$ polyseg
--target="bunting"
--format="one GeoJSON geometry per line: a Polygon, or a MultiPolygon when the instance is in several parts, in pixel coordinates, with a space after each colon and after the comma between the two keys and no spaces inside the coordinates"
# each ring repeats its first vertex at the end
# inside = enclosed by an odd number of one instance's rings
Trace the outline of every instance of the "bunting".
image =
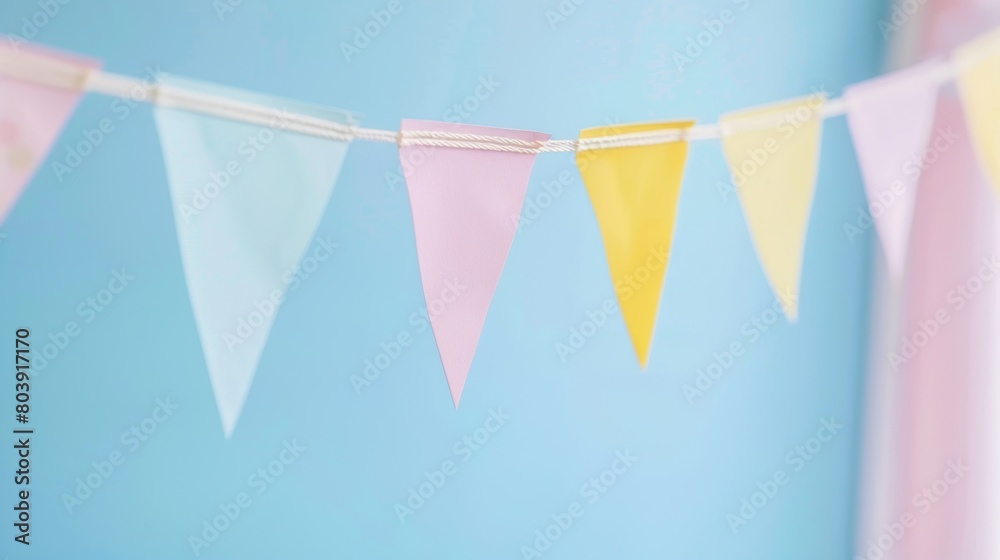
{"type": "MultiPolygon", "coordinates": [[[[244,406],[266,341],[297,265],[322,218],[352,138],[398,145],[411,206],[417,257],[424,298],[434,318],[431,323],[453,404],[458,407],[493,296],[518,226],[509,216],[519,216],[536,154],[551,152],[574,153],[600,232],[611,279],[638,362],[647,366],[671,247],[689,140],[719,138],[762,269],[790,321],[795,322],[810,209],[814,195],[823,118],[845,113],[858,156],[870,211],[894,276],[903,273],[915,196],[935,114],[938,87],[951,77],[945,62],[935,61],[847,88],[843,103],[827,105],[824,93],[723,115],[717,126],[681,121],[584,129],[577,140],[552,140],[544,133],[418,120],[404,120],[399,131],[360,128],[351,114],[176,78],[165,78],[149,96],[141,82],[95,70],[98,63],[32,48],[0,46],[0,224],[46,154],[85,89],[136,99],[135,88],[142,87],[142,100],[156,103],[154,114],[162,146],[186,283],[225,437],[231,437],[244,406]]],[[[1000,29],[957,49],[951,61],[970,133],[986,176],[1000,189],[1000,29]]]]}
{"type": "Polygon", "coordinates": [[[163,78],[160,83],[214,96],[234,97],[272,109],[267,124],[257,125],[158,106],[154,114],[161,141],[188,290],[225,436],[231,437],[248,394],[258,362],[295,267],[303,255],[323,214],[347,150],[347,143],[289,132],[278,128],[290,110],[351,124],[352,116],[336,109],[324,109],[175,78],[163,78]]]}
{"type": "MultiPolygon", "coordinates": [[[[535,154],[455,148],[433,148],[404,145],[399,150],[411,205],[418,261],[425,299],[429,310],[434,306],[442,308],[431,323],[453,402],[457,408],[490,304],[518,225],[510,217],[520,215],[535,154]]],[[[529,142],[547,140],[550,136],[542,133],[408,119],[402,122],[401,130],[404,138],[436,133],[494,136],[529,142]]]]}
{"type": "Polygon", "coordinates": [[[1000,29],[961,46],[954,54],[955,65],[958,73],[957,83],[968,125],[972,135],[979,160],[993,186],[1000,194],[1000,29]]]}
{"type": "Polygon", "coordinates": [[[893,278],[899,278],[903,272],[917,187],[922,168],[922,159],[930,136],[937,99],[937,88],[927,77],[941,70],[942,61],[934,60],[903,71],[893,73],[847,88],[844,95],[847,106],[847,120],[862,174],[869,207],[868,214],[875,224],[893,278]]]}
{"type": "MultiPolygon", "coordinates": [[[[0,224],[2,224],[29,181],[44,160],[79,101],[83,91],[53,87],[16,79],[0,74],[0,224]]],[[[65,63],[85,72],[80,74],[81,80],[87,69],[99,67],[96,61],[32,47],[15,47],[4,42],[0,46],[0,61],[13,62],[17,56],[35,58],[35,63],[51,62],[65,63]]]]}
{"type": "Polygon", "coordinates": [[[749,230],[766,276],[790,321],[796,321],[798,313],[797,302],[808,221],[815,185],[821,128],[821,109],[825,101],[824,94],[817,94],[769,106],[724,115],[720,120],[722,149],[737,189],[749,230]]]}
{"type": "MultiPolygon", "coordinates": [[[[646,368],[665,274],[668,262],[681,183],[688,148],[686,140],[668,143],[590,150],[576,153],[576,161],[595,213],[602,236],[612,282],[640,367],[646,368]]],[[[581,131],[580,138],[670,130],[685,131],[693,125],[693,121],[629,125],[594,128],[581,131]]]]}

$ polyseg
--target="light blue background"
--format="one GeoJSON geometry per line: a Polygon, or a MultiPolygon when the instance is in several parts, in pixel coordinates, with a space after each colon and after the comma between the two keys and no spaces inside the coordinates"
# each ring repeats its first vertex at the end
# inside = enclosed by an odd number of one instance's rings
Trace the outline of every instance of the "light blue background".
{"type": "MultiPolygon", "coordinates": [[[[871,232],[852,246],[840,228],[864,201],[844,119],[827,121],[805,264],[799,324],[777,323],[693,406],[681,388],[734,341],[748,342],[740,328],[773,303],[734,196],[722,197],[715,184],[727,176],[717,142],[693,144],[681,199],[676,233],[649,370],[640,373],[620,317],[616,315],[564,363],[553,348],[612,294],[598,230],[570,154],[542,154],[535,165],[527,199],[534,200],[565,169],[574,180],[514,241],[458,411],[452,407],[432,335],[409,324],[409,317],[423,305],[405,188],[391,188],[385,174],[398,172],[397,151],[388,144],[354,143],[317,235],[333,237],[342,247],[282,305],[234,437],[223,438],[184,284],[161,154],[149,106],[140,106],[121,121],[110,97],[88,95],[0,233],[0,331],[12,347],[15,327],[29,326],[37,348],[77,312],[122,266],[137,278],[33,381],[32,546],[12,545],[13,449],[0,446],[2,558],[171,559],[193,557],[187,539],[240,492],[250,492],[254,502],[201,556],[207,558],[515,559],[556,514],[580,499],[579,486],[609,466],[616,450],[628,449],[640,460],[545,553],[543,558],[847,559],[851,554],[871,232]],[[846,427],[736,535],[725,520],[757,489],[831,414],[846,427]],[[512,417],[414,516],[401,524],[392,508],[446,459],[456,460],[452,445],[484,423],[492,406],[512,417]],[[402,330],[415,341],[360,397],[348,380],[402,330]],[[107,116],[117,129],[61,183],[50,165],[107,116]],[[71,515],[60,499],[115,449],[127,460],[71,515]],[[181,408],[132,454],[118,439],[168,395],[181,408]],[[277,457],[286,438],[307,449],[261,496],[247,486],[247,477],[277,457]]],[[[572,139],[583,126],[692,117],[709,122],[725,111],[825,89],[831,92],[877,73],[882,45],[879,1],[753,0],[745,11],[729,0],[586,2],[553,31],[543,13],[558,2],[403,2],[403,11],[349,64],[339,49],[384,1],[246,0],[220,22],[210,1],[73,0],[36,35],[37,42],[102,58],[108,71],[138,76],[157,66],[165,72],[357,111],[366,126],[395,129],[402,117],[439,119],[489,75],[502,84],[466,122],[537,130],[572,139]],[[670,56],[727,7],[737,20],[680,74],[670,56]]],[[[15,34],[39,7],[34,0],[7,0],[0,16],[0,31],[15,34]]],[[[13,426],[13,376],[0,385],[0,419],[13,426]]]]}

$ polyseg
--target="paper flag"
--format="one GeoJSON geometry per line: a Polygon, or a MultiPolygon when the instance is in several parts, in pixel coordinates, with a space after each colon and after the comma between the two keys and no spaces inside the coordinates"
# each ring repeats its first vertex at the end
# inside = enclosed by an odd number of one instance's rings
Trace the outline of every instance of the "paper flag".
{"type": "Polygon", "coordinates": [[[1000,30],[996,30],[984,36],[965,44],[956,50],[953,55],[957,72],[957,83],[970,131],[971,130],[979,160],[994,187],[1000,192],[1000,30]]]}
{"type": "Polygon", "coordinates": [[[169,77],[162,84],[211,95],[220,95],[274,109],[269,125],[255,125],[158,106],[154,113],[161,140],[186,280],[212,386],[226,438],[232,434],[248,394],[255,370],[286,289],[286,280],[303,255],[324,212],[347,149],[347,143],[275,129],[285,116],[285,110],[349,124],[354,122],[349,114],[169,77]]]}
{"type": "MultiPolygon", "coordinates": [[[[454,405],[458,405],[492,298],[518,225],[509,217],[520,215],[535,154],[455,148],[404,146],[400,151],[413,219],[418,261],[426,304],[434,316],[432,327],[454,405]]],[[[496,136],[527,141],[546,141],[550,136],[542,133],[418,120],[402,120],[403,135],[417,131],[427,131],[496,136]]]]}
{"type": "MultiPolygon", "coordinates": [[[[0,75],[0,224],[2,224],[18,198],[44,160],[76,106],[83,91],[43,86],[0,75]]],[[[0,59],[7,61],[33,59],[42,63],[49,61],[77,65],[83,68],[94,68],[99,66],[98,62],[32,47],[0,44],[0,59]]]]}
{"type": "MultiPolygon", "coordinates": [[[[646,368],[665,274],[669,256],[682,177],[688,149],[686,140],[662,144],[579,151],[576,155],[577,164],[598,221],[613,286],[640,366],[646,368]]],[[[692,121],[592,128],[581,131],[580,138],[688,128],[693,125],[692,121]]]]}
{"type": "Polygon", "coordinates": [[[766,276],[790,320],[796,320],[798,295],[807,227],[815,185],[822,119],[820,112],[826,96],[817,94],[772,105],[724,115],[720,120],[723,153],[730,169],[753,241],[766,276]]]}
{"type": "Polygon", "coordinates": [[[917,186],[935,113],[938,85],[927,79],[942,68],[942,62],[933,60],[903,71],[893,73],[849,87],[845,92],[847,119],[863,177],[870,215],[876,226],[891,273],[896,279],[903,273],[917,186]]]}

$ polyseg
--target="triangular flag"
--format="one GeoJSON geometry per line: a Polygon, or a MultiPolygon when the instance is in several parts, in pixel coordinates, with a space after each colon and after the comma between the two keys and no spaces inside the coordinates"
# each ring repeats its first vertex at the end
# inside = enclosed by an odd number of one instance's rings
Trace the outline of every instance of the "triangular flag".
{"type": "Polygon", "coordinates": [[[734,180],[751,236],[765,273],[789,320],[796,321],[798,296],[807,227],[815,186],[822,118],[820,112],[826,96],[817,94],[772,105],[724,115],[720,120],[722,149],[734,180]]]}
{"type": "MultiPolygon", "coordinates": [[[[41,85],[0,74],[0,225],[4,221],[17,199],[47,155],[76,106],[83,93],[82,89],[66,89],[41,85]]],[[[30,67],[34,73],[40,73],[45,66],[55,66],[61,70],[78,71],[81,79],[89,69],[99,67],[99,62],[32,47],[0,44],[0,64],[6,67],[30,67]]]]}
{"type": "Polygon", "coordinates": [[[347,124],[354,123],[350,114],[173,78],[161,81],[162,85],[264,106],[269,125],[252,124],[165,107],[155,108],[155,117],[161,140],[188,290],[224,432],[228,439],[235,428],[290,275],[306,250],[323,215],[348,147],[348,143],[278,129],[288,111],[347,124]]]}
{"type": "MultiPolygon", "coordinates": [[[[583,150],[577,152],[576,161],[595,213],[601,233],[612,282],[640,367],[646,368],[665,274],[669,256],[682,177],[688,149],[687,141],[680,140],[668,143],[583,150]]],[[[693,121],[590,128],[580,132],[581,139],[615,135],[662,131],[682,131],[692,126],[693,121]]]]}
{"type": "Polygon", "coordinates": [[[401,127],[404,141],[400,154],[411,205],[418,261],[426,303],[433,317],[432,327],[453,401],[457,408],[489,306],[518,226],[509,216],[519,216],[536,154],[449,147],[406,146],[406,138],[428,133],[444,133],[501,137],[527,143],[547,140],[550,136],[542,133],[420,120],[404,120],[401,127]]]}
{"type": "Polygon", "coordinates": [[[942,69],[942,62],[934,60],[849,87],[845,92],[848,124],[863,177],[870,215],[875,223],[891,273],[898,278],[903,272],[916,193],[921,168],[919,163],[926,148],[933,122],[937,98],[938,85],[928,79],[942,69]]]}
{"type": "Polygon", "coordinates": [[[1000,192],[1000,29],[960,46],[953,55],[957,73],[957,83],[969,128],[971,131],[979,160],[994,187],[1000,192]]]}

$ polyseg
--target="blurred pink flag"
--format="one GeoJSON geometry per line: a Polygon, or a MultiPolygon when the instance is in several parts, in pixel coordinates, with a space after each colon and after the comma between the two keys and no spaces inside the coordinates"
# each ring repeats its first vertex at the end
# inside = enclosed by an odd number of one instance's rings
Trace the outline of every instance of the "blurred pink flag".
{"type": "Polygon", "coordinates": [[[918,180],[925,164],[924,157],[931,131],[939,87],[929,79],[944,67],[941,61],[933,60],[916,66],[851,86],[845,92],[847,119],[863,177],[868,203],[869,216],[874,222],[893,278],[899,278],[904,268],[918,180]]]}
{"type": "MultiPolygon", "coordinates": [[[[84,91],[57,88],[26,82],[0,74],[0,225],[4,221],[19,196],[45,158],[74,109],[84,91]]],[[[16,47],[0,42],[0,60],[5,66],[29,63],[35,65],[42,61],[53,61],[88,68],[100,66],[98,62],[35,48],[16,47]]]]}
{"type": "Polygon", "coordinates": [[[423,132],[439,132],[495,136],[531,142],[547,140],[550,136],[542,133],[418,120],[402,120],[404,144],[399,150],[409,195],[414,226],[418,261],[428,313],[454,404],[458,405],[492,298],[518,226],[509,216],[519,216],[536,154],[506,152],[477,149],[405,146],[405,137],[423,132]]]}
{"type": "MultiPolygon", "coordinates": [[[[891,478],[896,494],[890,523],[897,523],[906,512],[915,523],[886,555],[894,560],[937,560],[945,557],[966,560],[994,560],[1000,556],[1000,540],[996,529],[1000,520],[1000,486],[995,473],[1000,472],[1000,408],[996,404],[1000,395],[1000,350],[999,275],[994,268],[1000,249],[1000,217],[994,192],[975,152],[975,138],[954,85],[941,89],[933,129],[948,131],[954,142],[939,144],[921,179],[914,212],[907,279],[901,287],[900,330],[887,350],[898,354],[912,348],[898,372],[887,371],[899,379],[898,433],[891,447],[899,453],[891,478]]],[[[920,25],[910,25],[917,58],[946,55],[1000,23],[1000,4],[978,0],[928,0],[921,9],[920,25]]]]}

